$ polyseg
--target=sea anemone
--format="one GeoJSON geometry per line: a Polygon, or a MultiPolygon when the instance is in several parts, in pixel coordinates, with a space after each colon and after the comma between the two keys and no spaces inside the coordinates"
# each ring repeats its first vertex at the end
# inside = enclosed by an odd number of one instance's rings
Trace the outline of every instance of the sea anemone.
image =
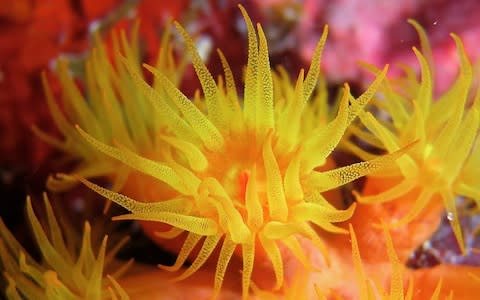
{"type": "Polygon", "coordinates": [[[47,223],[47,233],[43,228],[33,210],[30,198],[27,198],[26,211],[36,244],[42,257],[41,264],[34,260],[22,247],[0,219],[0,259],[4,275],[7,282],[6,297],[10,299],[128,299],[128,296],[115,279],[125,272],[130,263],[124,265],[106,276],[104,269],[109,267],[117,252],[126,243],[125,239],[119,242],[116,247],[107,252],[107,236],[103,238],[97,254],[93,251],[91,237],[91,227],[86,221],[81,241],[73,236],[73,230],[68,230],[67,242],[65,242],[66,230],[62,230],[54,214],[48,199],[45,193],[44,201],[47,223]]]}
{"type": "Polygon", "coordinates": [[[266,40],[262,27],[257,23],[257,31],[244,9],[240,6],[248,30],[248,52],[243,99],[239,96],[230,67],[222,53],[218,51],[226,75],[216,82],[202,61],[191,38],[179,24],[175,26],[182,36],[203,90],[203,98],[198,92],[192,102],[177,88],[179,79],[168,43],[165,39],[157,68],[143,65],[155,77],[152,87],[143,78],[134,48],[122,37],[123,56],[114,54],[114,68],[109,62],[104,50],[96,50],[87,64],[86,101],[65,72],[61,71],[67,111],[71,119],[70,123],[57,107],[47,87],[48,104],[67,142],[56,141],[40,133],[44,137],[80,158],[82,166],[68,175],[59,175],[50,181],[55,186],[70,185],[76,178],[98,193],[129,210],[131,214],[115,217],[116,220],[139,220],[154,238],[172,239],[187,233],[174,266],[160,268],[178,271],[199,243],[203,245],[191,264],[177,279],[184,279],[200,269],[221,243],[216,269],[213,292],[215,297],[220,290],[227,267],[233,255],[240,255],[243,259],[242,282],[243,297],[248,297],[251,278],[255,262],[260,258],[269,260],[275,275],[275,289],[280,289],[284,282],[283,248],[287,248],[298,260],[308,264],[298,239],[301,235],[312,241],[328,261],[328,252],[323,240],[317,235],[315,225],[328,232],[348,234],[348,231],[332,224],[348,220],[353,214],[355,205],[337,208],[321,194],[390,165],[412,146],[407,145],[396,152],[367,161],[332,169],[331,154],[352,122],[372,97],[385,77],[387,66],[382,70],[367,90],[356,99],[351,95],[348,85],[344,87],[337,115],[327,124],[318,109],[325,106],[325,90],[314,92],[319,80],[321,53],[327,37],[327,27],[318,43],[307,76],[301,69],[294,86],[287,77],[271,71],[266,40]],[[83,179],[105,174],[116,179],[111,190],[83,179]],[[143,221],[152,221],[159,225],[152,229],[143,221]]]}
{"type": "MultiPolygon", "coordinates": [[[[461,250],[466,253],[456,205],[457,196],[463,196],[474,200],[478,203],[480,199],[480,184],[471,180],[480,176],[479,167],[480,151],[476,143],[480,121],[480,89],[474,92],[473,71],[460,38],[453,34],[451,35],[456,45],[460,62],[460,70],[457,80],[448,90],[436,99],[433,94],[433,85],[434,67],[432,63],[431,50],[424,30],[415,21],[410,21],[419,34],[423,51],[423,55],[417,48],[412,48],[421,66],[421,81],[417,80],[415,73],[411,68],[405,66],[405,76],[395,79],[388,79],[383,82],[373,106],[380,114],[385,112],[388,117],[384,120],[377,119],[369,112],[360,115],[361,122],[369,130],[356,135],[362,140],[373,146],[384,148],[389,152],[393,152],[414,141],[419,141],[407,155],[400,158],[396,163],[397,168],[367,178],[367,186],[362,194],[357,194],[359,203],[382,203],[394,200],[409,208],[408,212],[399,219],[392,222],[392,226],[399,227],[409,223],[420,215],[425,208],[442,203],[461,250]],[[381,192],[375,194],[373,190],[381,192]]],[[[350,143],[348,148],[362,158],[370,158],[373,156],[350,143]]]]}

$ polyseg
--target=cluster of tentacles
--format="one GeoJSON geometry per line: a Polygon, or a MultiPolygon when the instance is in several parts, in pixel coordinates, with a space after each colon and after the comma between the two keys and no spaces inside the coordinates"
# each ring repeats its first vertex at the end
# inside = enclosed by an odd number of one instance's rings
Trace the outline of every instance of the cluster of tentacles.
{"type": "MultiPolygon", "coordinates": [[[[271,69],[266,38],[261,25],[254,25],[241,5],[248,36],[248,59],[245,71],[243,89],[239,89],[228,62],[219,49],[218,54],[224,73],[215,79],[204,64],[193,40],[179,24],[175,26],[185,45],[184,53],[174,52],[169,27],[164,32],[156,66],[141,65],[141,53],[135,27],[129,39],[124,32],[112,37],[111,53],[99,37],[86,62],[82,87],[70,76],[67,61],[58,61],[58,76],[62,84],[62,105],[58,104],[49,86],[47,76],[43,76],[47,104],[62,136],[57,138],[34,127],[36,135],[75,159],[74,169],[49,176],[47,187],[54,193],[65,191],[80,183],[127,210],[127,214],[116,216],[112,220],[138,220],[146,235],[158,245],[176,255],[173,266],[159,265],[158,273],[181,271],[180,275],[168,279],[176,282],[208,269],[213,276],[207,297],[224,297],[223,283],[238,297],[324,299],[425,299],[462,298],[466,291],[478,290],[478,268],[450,266],[462,273],[456,280],[469,281],[456,291],[454,282],[432,276],[419,292],[417,279],[422,273],[404,268],[408,256],[436,230],[444,213],[447,217],[463,254],[474,251],[463,238],[458,210],[474,213],[480,200],[480,152],[478,138],[480,122],[480,93],[475,84],[475,74],[459,38],[452,34],[459,54],[460,73],[452,87],[439,97],[433,95],[434,68],[427,38],[421,27],[412,21],[420,36],[422,51],[413,49],[421,68],[420,81],[412,69],[406,67],[404,77],[387,78],[388,65],[382,69],[368,65],[375,78],[365,92],[355,98],[346,83],[336,99],[330,99],[320,71],[320,60],[329,29],[325,27],[308,71],[301,70],[294,80],[283,67],[271,69]],[[203,88],[190,99],[179,88],[188,57],[203,88]],[[356,163],[345,165],[331,154],[341,151],[357,159],[356,163]],[[100,176],[111,182],[107,187],[93,183],[100,176]],[[349,202],[344,196],[353,192],[357,198],[349,202]],[[365,176],[364,186],[353,181],[365,176]],[[385,240],[378,238],[383,229],[385,240]]],[[[129,289],[104,270],[106,239],[95,256],[90,244],[88,222],[81,243],[69,248],[46,200],[48,235],[43,230],[28,201],[27,211],[42,258],[42,264],[27,256],[5,227],[1,226],[0,255],[7,284],[7,296],[12,299],[97,298],[128,298],[129,289]]],[[[147,278],[139,275],[138,290],[147,278]]]]}

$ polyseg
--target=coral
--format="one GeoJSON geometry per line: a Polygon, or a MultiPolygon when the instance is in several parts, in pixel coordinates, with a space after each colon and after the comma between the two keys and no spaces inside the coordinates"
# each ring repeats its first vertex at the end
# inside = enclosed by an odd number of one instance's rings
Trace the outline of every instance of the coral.
{"type": "MultiPolygon", "coordinates": [[[[1,31],[0,42],[0,87],[3,91],[0,95],[0,131],[4,134],[0,146],[0,151],[5,154],[0,159],[0,167],[16,172],[18,168],[22,173],[41,164],[51,149],[37,139],[31,139],[31,124],[38,124],[51,131],[54,127],[45,106],[33,107],[37,103],[42,102],[40,73],[49,69],[59,57],[67,56],[76,62],[81,61],[92,46],[93,33],[99,31],[103,34],[114,28],[124,27],[130,11],[142,19],[141,33],[143,41],[148,47],[146,55],[153,60],[157,51],[159,40],[157,33],[168,18],[179,17],[186,6],[186,1],[177,1],[160,5],[156,1],[108,0],[101,1],[83,0],[74,1],[64,0],[43,1],[39,0],[22,0],[16,1],[2,0],[0,4],[1,31]]],[[[55,80],[55,76],[51,76],[52,91],[56,94],[59,84],[55,80]]],[[[79,69],[73,72],[78,75],[79,69]]]]}
{"type": "Polygon", "coordinates": [[[93,251],[91,237],[91,227],[86,221],[81,242],[73,236],[74,230],[68,230],[67,243],[64,236],[67,230],[62,230],[54,214],[48,199],[45,193],[44,202],[48,224],[46,232],[33,210],[31,200],[27,198],[26,211],[36,243],[42,256],[42,262],[38,263],[28,254],[9,231],[1,219],[0,222],[0,256],[3,273],[7,281],[6,293],[7,299],[60,299],[128,299],[127,293],[117,284],[116,278],[124,272],[129,265],[125,265],[109,275],[104,275],[104,269],[110,265],[117,252],[126,241],[121,241],[116,247],[107,253],[107,236],[103,238],[97,254],[93,251]]]}
{"type": "MultiPolygon", "coordinates": [[[[150,138],[158,129],[157,121],[154,117],[154,110],[151,103],[145,100],[140,88],[134,85],[134,81],[120,61],[120,53],[124,54],[131,61],[136,62],[140,61],[138,35],[132,36],[132,47],[127,43],[126,34],[122,34],[113,38],[113,52],[117,62],[115,66],[109,63],[109,54],[97,35],[98,47],[92,51],[91,57],[85,65],[87,96],[83,96],[74,79],[68,75],[68,62],[64,60],[59,61],[58,66],[59,77],[64,88],[63,96],[70,101],[65,101],[65,115],[55,100],[45,75],[42,76],[48,105],[55,123],[61,133],[65,136],[64,140],[56,139],[34,126],[34,132],[45,141],[75,158],[81,158],[85,161],[75,167],[73,174],[85,177],[105,176],[114,173],[117,164],[100,153],[85,145],[82,137],[76,130],[73,124],[80,126],[104,142],[110,142],[115,139],[133,150],[152,151],[150,138]]],[[[177,82],[181,67],[173,63],[170,51],[166,49],[163,55],[159,57],[158,67],[162,68],[173,82],[177,82]]],[[[59,191],[71,188],[71,183],[51,177],[46,184],[51,189],[59,191]]],[[[128,173],[124,172],[124,176],[118,176],[114,181],[114,191],[116,186],[121,186],[128,173]]],[[[168,37],[168,29],[165,36],[168,37]]]]}
{"type": "Polygon", "coordinates": [[[329,232],[344,233],[348,231],[331,224],[348,220],[355,210],[355,204],[343,210],[335,208],[321,193],[331,190],[389,165],[409,149],[408,145],[397,152],[368,161],[333,169],[321,170],[348,127],[368,102],[385,76],[387,67],[380,73],[364,94],[355,99],[345,85],[337,114],[331,122],[320,122],[319,110],[326,98],[321,91],[312,96],[318,82],[320,58],[327,34],[327,27],[319,42],[307,76],[301,70],[294,86],[284,73],[271,73],[266,39],[260,24],[256,30],[244,9],[240,7],[248,28],[248,57],[243,101],[239,99],[231,70],[223,54],[218,52],[226,75],[216,83],[198,54],[193,41],[180,25],[175,24],[182,36],[203,90],[203,98],[197,94],[193,102],[177,89],[181,72],[176,71],[165,35],[164,48],[156,68],[144,65],[155,78],[151,86],[146,83],[138,66],[139,59],[135,36],[130,47],[124,35],[113,46],[127,57],[116,55],[112,67],[100,43],[87,64],[86,94],[89,99],[85,100],[72,80],[67,77],[66,65],[60,64],[60,77],[64,90],[64,99],[68,118],[60,112],[46,84],[48,102],[56,123],[66,139],[62,141],[55,140],[37,130],[38,134],[52,144],[80,158],[83,162],[69,175],[59,175],[49,181],[50,188],[62,189],[69,186],[76,178],[95,191],[129,210],[131,214],[115,217],[115,220],[138,220],[170,225],[167,232],[161,232],[162,226],[147,229],[152,235],[169,239],[188,232],[174,265],[163,269],[178,271],[198,244],[203,244],[192,264],[178,279],[184,279],[202,267],[218,245],[222,244],[215,273],[214,295],[220,291],[226,269],[233,255],[240,249],[243,261],[242,282],[243,295],[247,297],[255,262],[267,258],[274,270],[275,282],[273,289],[282,288],[284,279],[284,268],[281,249],[287,247],[301,262],[306,260],[296,235],[302,235],[310,238],[328,260],[325,243],[317,236],[310,222],[329,232]],[[102,175],[113,177],[113,191],[103,188],[84,179],[102,175]]]}
{"type": "MultiPolygon", "coordinates": [[[[376,280],[367,276],[363,265],[356,236],[352,225],[350,223],[349,227],[352,244],[352,255],[356,278],[359,289],[359,299],[363,300],[384,299],[382,300],[391,299],[413,299],[414,291],[414,283],[411,276],[408,277],[407,289],[405,289],[404,280],[406,271],[404,267],[396,254],[390,233],[385,224],[383,230],[388,258],[391,265],[390,291],[386,291],[383,286],[376,280]]],[[[442,282],[440,279],[430,299],[435,300],[439,299],[440,292],[442,288],[442,282]]],[[[447,299],[453,299],[453,291],[449,291],[449,295],[447,299]]]]}
{"type": "MultiPolygon", "coordinates": [[[[437,99],[433,99],[433,85],[432,74],[435,68],[431,63],[431,52],[425,32],[417,23],[412,22],[419,34],[426,57],[414,48],[422,70],[420,83],[418,82],[412,70],[406,69],[406,76],[395,80],[385,80],[374,107],[386,112],[390,119],[383,122],[368,112],[360,116],[361,121],[370,132],[362,134],[361,139],[372,145],[378,146],[378,142],[390,152],[395,151],[414,141],[419,141],[410,152],[397,161],[398,169],[389,171],[390,181],[399,181],[380,193],[372,195],[358,195],[358,200],[362,203],[378,203],[390,201],[402,201],[404,207],[411,206],[407,213],[399,220],[394,222],[397,227],[407,224],[420,215],[430,202],[442,202],[463,254],[465,251],[456,204],[456,195],[470,197],[476,201],[480,201],[480,186],[466,178],[478,177],[478,170],[471,165],[478,159],[478,150],[475,145],[480,123],[478,91],[470,105],[468,102],[470,91],[474,89],[472,67],[466,56],[461,40],[457,36],[452,35],[457,46],[460,63],[460,73],[455,83],[437,99]]],[[[385,174],[379,176],[367,176],[368,186],[381,186],[385,179],[385,174]]],[[[351,149],[362,157],[369,157],[352,145],[351,149]]]]}
{"type": "MultiPolygon", "coordinates": [[[[182,297],[187,298],[330,299],[465,299],[478,292],[479,267],[452,265],[442,262],[431,268],[409,269],[408,257],[440,226],[444,210],[463,253],[469,254],[476,243],[464,243],[458,211],[474,214],[480,201],[478,140],[480,97],[473,68],[458,37],[453,35],[460,62],[460,72],[456,81],[447,91],[437,97],[434,91],[436,69],[427,35],[418,24],[412,21],[420,36],[422,51],[414,49],[422,73],[418,80],[413,67],[405,67],[402,76],[386,78],[388,67],[363,66],[376,77],[365,91],[356,98],[345,83],[332,105],[320,66],[329,27],[325,26],[307,72],[302,69],[294,80],[283,65],[272,70],[266,34],[260,24],[255,25],[241,5],[246,30],[248,55],[240,90],[235,72],[240,66],[237,61],[231,66],[223,52],[217,51],[223,74],[215,78],[205,62],[201,48],[180,24],[175,22],[176,36],[168,25],[161,38],[157,62],[150,65],[155,42],[143,40],[144,28],[137,22],[129,32],[123,30],[106,40],[101,39],[102,27],[93,38],[95,46],[86,53],[85,60],[72,61],[62,58],[55,65],[62,94],[58,102],[56,81],[44,73],[42,77],[48,108],[61,136],[57,137],[41,125],[33,127],[34,133],[44,141],[62,151],[71,163],[58,174],[52,174],[47,181],[47,189],[61,194],[81,182],[83,189],[114,204],[113,220],[143,231],[154,251],[160,252],[153,243],[174,254],[176,262],[168,263],[155,257],[147,266],[139,263],[122,279],[114,280],[104,262],[116,255],[117,247],[106,255],[106,239],[99,243],[98,254],[94,254],[88,222],[81,240],[67,227],[61,230],[45,196],[46,219],[33,214],[31,202],[27,200],[27,214],[43,261],[39,263],[29,256],[4,225],[0,224],[0,255],[9,298],[123,298],[182,297]],[[182,85],[189,80],[189,59],[202,89],[192,93],[182,85]],[[339,151],[358,159],[352,164],[339,151]],[[40,224],[42,218],[48,224],[46,234],[40,224]],[[355,200],[348,197],[352,190],[357,190],[355,200]],[[179,46],[177,36],[183,39],[183,50],[179,46]],[[379,225],[383,231],[385,242],[380,237],[379,225]],[[365,176],[363,183],[355,180],[365,176]]],[[[20,8],[15,18],[23,17],[20,8]]]]}
{"type": "MultiPolygon", "coordinates": [[[[417,20],[427,32],[433,46],[433,57],[438,71],[435,76],[435,92],[444,92],[454,80],[459,69],[455,62],[456,58],[455,47],[444,37],[454,31],[463,41],[470,58],[476,60],[480,55],[477,44],[478,28],[478,2],[474,0],[464,0],[453,2],[446,0],[418,1],[395,1],[387,0],[382,2],[358,0],[334,1],[304,0],[300,6],[300,11],[292,23],[287,34],[282,33],[284,48],[288,48],[304,57],[305,61],[310,61],[316,41],[321,34],[321,28],[316,24],[327,23],[331,29],[331,39],[324,52],[325,62],[322,68],[330,82],[340,82],[347,80],[352,84],[365,84],[365,72],[357,63],[362,61],[377,65],[392,64],[390,75],[401,75],[401,67],[397,68],[397,64],[415,65],[415,58],[411,53],[411,45],[418,43],[416,32],[405,22],[409,18],[417,20]]],[[[286,6],[284,10],[286,15],[290,15],[298,1],[278,0],[274,1],[260,1],[267,3],[275,2],[276,4],[286,6]]],[[[269,12],[272,7],[265,5],[264,11],[269,12]]]]}
{"type": "MultiPolygon", "coordinates": [[[[351,261],[349,267],[354,268],[354,276],[355,282],[350,284],[356,286],[357,292],[357,298],[361,300],[383,300],[392,299],[405,300],[418,299],[415,293],[415,286],[422,283],[418,280],[415,282],[410,270],[406,269],[396,254],[390,233],[386,225],[382,225],[382,229],[384,238],[383,249],[387,253],[388,261],[386,264],[391,269],[381,278],[374,275],[375,273],[370,270],[367,271],[363,263],[356,235],[352,224],[349,224],[349,231],[351,243],[351,261]],[[389,284],[388,290],[384,287],[389,284]]],[[[282,293],[283,299],[287,300],[294,299],[314,299],[316,295],[319,300],[334,298],[335,299],[350,299],[334,291],[326,289],[320,281],[316,281],[308,280],[308,276],[299,272],[295,277],[295,281],[282,293]],[[311,289],[310,285],[315,286],[315,295],[308,294],[311,289]]],[[[442,280],[440,279],[437,283],[432,294],[428,299],[434,300],[441,299],[453,299],[453,290],[447,291],[448,297],[444,298],[440,297],[442,289],[442,280]]],[[[255,293],[259,299],[278,299],[279,295],[271,292],[255,289],[255,293]]],[[[385,265],[381,268],[387,268],[385,265]]]]}
{"type": "Polygon", "coordinates": [[[52,60],[62,53],[80,53],[88,48],[88,41],[87,23],[104,14],[115,5],[114,1],[102,1],[103,6],[97,9],[95,15],[91,15],[89,10],[85,11],[87,17],[70,5],[70,1],[61,0],[47,1],[1,1],[0,15],[2,19],[2,24],[0,42],[0,87],[3,91],[0,95],[0,126],[3,136],[0,146],[1,151],[5,154],[0,159],[0,166],[25,169],[39,164],[49,150],[36,139],[31,139],[30,125],[34,123],[41,124],[45,126],[51,125],[48,110],[43,107],[32,108],[33,104],[42,101],[42,94],[37,92],[41,85],[39,73],[48,67],[52,60]],[[36,149],[30,152],[25,149],[36,149]]]}

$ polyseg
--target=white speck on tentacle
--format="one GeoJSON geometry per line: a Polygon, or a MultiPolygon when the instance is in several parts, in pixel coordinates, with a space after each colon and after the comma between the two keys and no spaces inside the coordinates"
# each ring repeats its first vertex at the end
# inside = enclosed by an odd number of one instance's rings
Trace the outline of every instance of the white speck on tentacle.
{"type": "Polygon", "coordinates": [[[454,214],[452,212],[448,212],[447,214],[447,218],[449,221],[453,221],[454,219],[454,214]]]}
{"type": "Polygon", "coordinates": [[[212,49],[212,40],[210,36],[206,35],[202,35],[197,39],[196,43],[196,47],[201,58],[203,62],[207,61],[212,49]]]}
{"type": "Polygon", "coordinates": [[[424,249],[428,249],[432,248],[431,242],[432,241],[428,240],[424,242],[422,246],[423,246],[424,249]]]}

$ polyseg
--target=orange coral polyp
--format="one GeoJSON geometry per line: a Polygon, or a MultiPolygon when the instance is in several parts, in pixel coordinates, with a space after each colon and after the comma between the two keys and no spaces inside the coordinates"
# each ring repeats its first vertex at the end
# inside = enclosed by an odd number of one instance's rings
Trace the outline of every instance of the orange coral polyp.
{"type": "MultiPolygon", "coordinates": [[[[242,281],[243,296],[248,297],[251,278],[259,254],[269,261],[275,277],[275,290],[283,287],[284,269],[282,254],[285,248],[301,261],[306,261],[298,237],[307,237],[327,257],[327,252],[323,241],[316,233],[312,223],[329,232],[348,234],[348,231],[333,224],[349,220],[355,209],[355,205],[340,209],[335,208],[322,194],[393,163],[407,148],[376,159],[339,168],[320,171],[339,142],[347,128],[373,96],[387,72],[386,66],[365,92],[356,99],[351,95],[347,84],[344,88],[337,115],[327,123],[319,108],[326,106],[325,90],[319,88],[315,95],[320,69],[320,56],[328,34],[326,27],[314,53],[311,66],[305,77],[302,70],[293,86],[288,76],[271,72],[266,39],[260,25],[255,28],[244,9],[240,7],[247,26],[248,36],[248,59],[242,103],[237,94],[235,83],[226,59],[219,53],[226,77],[216,83],[198,54],[193,41],[180,25],[175,25],[184,38],[187,50],[203,89],[203,97],[198,97],[192,102],[177,88],[174,75],[168,73],[174,65],[164,62],[159,68],[143,65],[154,77],[154,85],[147,85],[133,57],[116,57],[120,63],[116,66],[121,75],[115,86],[129,86],[136,92],[134,101],[141,101],[147,121],[129,111],[128,97],[112,104],[124,114],[116,121],[125,122],[133,131],[138,125],[148,142],[134,143],[139,136],[126,131],[115,132],[115,121],[105,125],[94,118],[95,125],[79,126],[71,133],[69,124],[65,134],[73,134],[76,142],[80,137],[82,150],[92,152],[112,166],[121,166],[126,173],[125,184],[116,186],[122,193],[103,188],[88,181],[80,171],[72,176],[59,176],[57,180],[70,182],[75,177],[101,195],[126,208],[131,214],[114,217],[115,221],[129,219],[156,222],[162,225],[154,235],[168,239],[187,233],[174,265],[162,268],[172,271],[178,271],[195,250],[199,250],[191,264],[177,279],[183,279],[198,271],[220,244],[214,283],[214,296],[220,291],[226,269],[233,255],[240,252],[243,260],[242,281]],[[117,134],[123,137],[124,141],[113,143],[106,137],[117,134]],[[140,144],[152,145],[152,149],[140,149],[140,144]],[[134,186],[143,178],[147,179],[140,187],[134,186]],[[164,223],[173,227],[165,231],[164,223]],[[94,132],[108,132],[101,136],[94,132]]],[[[100,84],[105,85],[105,74],[98,72],[100,84]]],[[[102,61],[109,72],[113,72],[106,61],[102,61]]]]}
{"type": "MultiPolygon", "coordinates": [[[[398,184],[375,195],[358,195],[358,201],[365,203],[381,203],[404,197],[412,190],[419,189],[417,197],[408,203],[413,203],[408,212],[399,220],[394,222],[396,227],[404,226],[419,216],[429,203],[438,200],[442,202],[462,252],[466,253],[456,205],[456,195],[463,195],[479,201],[480,185],[470,185],[467,194],[461,187],[467,185],[464,174],[477,175],[479,170],[474,170],[470,164],[480,154],[475,145],[480,126],[480,117],[478,91],[472,105],[468,108],[469,92],[474,86],[472,66],[467,57],[461,39],[452,34],[457,49],[460,65],[459,75],[455,83],[435,102],[432,93],[433,86],[431,58],[423,56],[417,49],[413,49],[421,67],[421,79],[412,90],[403,91],[402,86],[398,85],[399,93],[392,90],[393,82],[386,80],[382,89],[384,95],[383,100],[379,100],[392,118],[390,126],[382,125],[370,112],[360,116],[361,121],[373,135],[366,140],[380,140],[388,151],[393,151],[415,140],[419,141],[412,151],[397,161],[398,168],[393,174],[403,178],[398,184]],[[401,93],[411,95],[412,99],[405,97],[401,93]]],[[[422,45],[428,48],[428,41],[425,33],[419,25],[411,21],[419,33],[422,45]]],[[[416,82],[417,78],[410,78],[408,73],[402,80],[416,82]]],[[[367,177],[369,181],[383,181],[378,177],[367,177]]]]}
{"type": "Polygon", "coordinates": [[[112,263],[112,259],[129,238],[124,238],[110,252],[106,250],[107,236],[102,237],[98,253],[92,249],[91,228],[88,222],[85,222],[84,229],[82,236],[65,238],[65,234],[75,232],[71,230],[63,230],[55,215],[52,207],[46,194],[44,194],[44,203],[46,214],[47,231],[42,227],[41,223],[33,209],[30,197],[27,196],[26,211],[33,235],[42,257],[41,263],[36,262],[24,249],[0,219],[0,263],[2,267],[3,274],[7,280],[5,295],[8,299],[115,299],[127,300],[129,298],[124,289],[119,286],[115,278],[123,274],[133,262],[133,259],[118,268],[109,276],[104,269],[112,263]]]}

